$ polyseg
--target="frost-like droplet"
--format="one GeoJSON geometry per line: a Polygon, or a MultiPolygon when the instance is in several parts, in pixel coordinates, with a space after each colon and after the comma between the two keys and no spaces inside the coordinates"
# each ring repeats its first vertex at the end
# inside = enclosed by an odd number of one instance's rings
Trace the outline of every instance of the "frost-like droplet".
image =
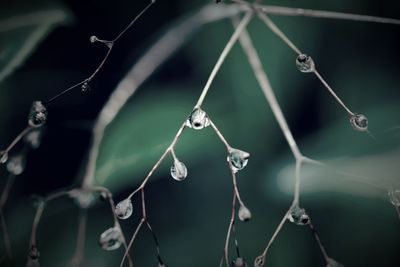
{"type": "Polygon", "coordinates": [[[299,70],[304,73],[309,73],[314,71],[315,69],[315,65],[313,59],[309,56],[305,54],[300,54],[296,59],[296,65],[299,70]]]}
{"type": "Polygon", "coordinates": [[[288,220],[291,222],[301,226],[306,225],[310,223],[310,219],[308,215],[305,210],[297,205],[293,207],[292,207],[290,212],[288,216],[288,220]]]}
{"type": "Polygon", "coordinates": [[[24,171],[25,167],[25,157],[22,155],[18,155],[11,157],[7,164],[7,171],[14,175],[19,175],[24,171]]]}
{"type": "Polygon", "coordinates": [[[29,259],[36,260],[38,260],[40,256],[40,252],[39,251],[35,245],[32,245],[29,250],[28,253],[28,255],[29,259]]]}
{"type": "Polygon", "coordinates": [[[231,266],[234,267],[246,267],[248,266],[246,261],[243,258],[239,257],[234,260],[232,262],[231,266]]]}
{"type": "Polygon", "coordinates": [[[116,227],[113,227],[108,229],[102,233],[99,239],[99,245],[103,248],[101,249],[107,250],[109,251],[118,249],[121,246],[122,242],[122,235],[120,230],[116,227]]]}
{"type": "Polygon", "coordinates": [[[340,263],[339,263],[333,259],[332,258],[328,258],[327,263],[327,267],[344,267],[344,265],[343,265],[340,263]]]}
{"type": "Polygon", "coordinates": [[[173,164],[170,169],[171,176],[176,180],[179,181],[183,181],[187,176],[187,169],[184,163],[179,161],[180,160],[175,159],[173,164]]]}
{"type": "Polygon", "coordinates": [[[85,93],[90,90],[90,86],[88,82],[86,80],[81,86],[81,92],[84,93],[85,93]]]}
{"type": "Polygon", "coordinates": [[[265,262],[265,257],[264,255],[260,255],[256,257],[254,261],[254,267],[260,267],[264,266],[265,262]]]}
{"type": "Polygon", "coordinates": [[[251,218],[251,213],[249,209],[245,206],[244,205],[240,205],[240,207],[238,211],[238,216],[241,221],[249,221],[251,218]]]}
{"type": "Polygon", "coordinates": [[[247,165],[250,154],[244,151],[243,151],[236,149],[231,149],[227,158],[227,161],[231,164],[233,172],[235,173],[240,170],[241,170],[247,165]]]}
{"type": "Polygon", "coordinates": [[[392,189],[391,188],[388,192],[388,194],[390,201],[394,206],[399,207],[400,207],[400,190],[392,189]]]}
{"type": "Polygon", "coordinates": [[[91,35],[89,39],[91,43],[94,43],[99,40],[98,39],[95,35],[92,35],[92,37],[91,35]]]}
{"type": "Polygon", "coordinates": [[[47,110],[45,106],[43,105],[41,101],[34,101],[31,107],[30,112],[28,116],[28,122],[31,127],[39,127],[43,125],[46,121],[47,117],[47,110]]]}
{"type": "Polygon", "coordinates": [[[368,129],[368,120],[366,116],[362,114],[355,114],[350,117],[350,122],[354,129],[358,131],[367,131],[368,129]]]}
{"type": "Polygon", "coordinates": [[[8,159],[8,155],[7,151],[0,151],[0,164],[2,164],[6,163],[8,159]]]}
{"type": "Polygon", "coordinates": [[[29,145],[32,149],[36,149],[40,146],[42,134],[42,128],[38,128],[32,130],[24,136],[24,139],[25,143],[29,145]]]}
{"type": "Polygon", "coordinates": [[[128,198],[120,202],[116,205],[115,212],[116,216],[120,219],[127,219],[132,215],[133,211],[133,207],[130,198],[128,198]]]}
{"type": "Polygon", "coordinates": [[[199,130],[209,126],[210,125],[210,121],[206,112],[199,108],[198,108],[194,110],[193,111],[189,117],[186,122],[186,126],[187,126],[196,130],[199,130]]]}

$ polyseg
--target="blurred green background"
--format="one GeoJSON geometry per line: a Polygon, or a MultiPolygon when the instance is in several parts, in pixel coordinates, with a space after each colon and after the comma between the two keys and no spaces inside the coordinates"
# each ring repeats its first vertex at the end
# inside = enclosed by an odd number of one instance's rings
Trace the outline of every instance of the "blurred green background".
{"type": "MultiPolygon", "coordinates": [[[[399,86],[400,26],[308,18],[272,16],[273,20],[302,50],[313,57],[320,72],[351,108],[368,116],[371,132],[376,138],[352,130],[346,115],[313,75],[302,74],[295,67],[295,54],[255,18],[248,27],[286,118],[302,151],[309,157],[329,163],[335,170],[349,173],[353,176],[314,166],[306,166],[302,173],[302,204],[308,211],[330,256],[347,266],[400,266],[400,221],[385,192],[367,184],[383,188],[399,185],[400,127],[399,86]]],[[[8,72],[0,81],[0,147],[5,147],[26,124],[26,116],[32,101],[48,98],[91,74],[105,52],[104,46],[89,43],[89,37],[94,34],[100,38],[111,39],[149,2],[144,0],[86,1],[11,1],[3,0],[0,5],[0,73],[8,72]],[[17,56],[24,58],[22,65],[12,67],[17,56]]],[[[109,60],[91,85],[91,90],[84,94],[78,89],[51,105],[45,134],[41,147],[29,154],[26,170],[16,181],[4,210],[13,246],[16,267],[24,265],[34,211],[31,195],[42,195],[78,184],[86,161],[93,121],[112,91],[140,56],[166,31],[211,1],[160,0],[116,45],[109,60]]],[[[96,178],[113,192],[116,201],[121,200],[137,187],[172,139],[180,125],[192,109],[218,57],[232,32],[231,21],[223,20],[205,26],[193,34],[191,40],[159,69],[138,91],[107,130],[100,152],[96,178]]],[[[203,107],[233,147],[252,153],[247,168],[237,174],[243,200],[252,212],[253,218],[250,222],[237,224],[237,234],[242,254],[251,265],[255,257],[260,254],[291,202],[293,185],[293,158],[239,45],[233,48],[211,88],[203,107]]],[[[231,178],[226,162],[226,150],[211,129],[201,131],[186,130],[176,148],[177,156],[187,165],[189,174],[186,180],[178,183],[168,175],[172,159],[168,157],[146,187],[147,210],[149,219],[160,240],[162,255],[168,266],[218,266],[229,221],[232,192],[231,178]]],[[[61,199],[48,205],[39,229],[38,242],[42,266],[64,266],[73,254],[78,222],[78,209],[70,199],[61,199]]],[[[268,254],[267,266],[324,266],[323,259],[309,229],[287,223],[268,254]]],[[[104,252],[97,244],[98,236],[113,223],[108,206],[100,202],[89,210],[85,266],[118,266],[123,251],[104,252]]],[[[399,5],[392,1],[277,1],[265,1],[265,3],[400,18],[399,5]]],[[[149,232],[145,230],[140,233],[132,251],[136,266],[154,266],[156,262],[155,249],[149,232]]],[[[134,216],[121,224],[129,237],[140,218],[140,200],[134,197],[134,216]]],[[[0,166],[0,184],[3,189],[7,174],[5,168],[0,166]]]]}

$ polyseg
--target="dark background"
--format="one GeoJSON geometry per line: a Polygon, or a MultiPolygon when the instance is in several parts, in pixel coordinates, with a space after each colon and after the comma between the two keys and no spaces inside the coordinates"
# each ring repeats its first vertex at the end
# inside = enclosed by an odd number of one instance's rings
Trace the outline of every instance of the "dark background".
{"type": "MultiPolygon", "coordinates": [[[[302,205],[307,208],[329,254],[346,266],[399,266],[400,224],[384,190],[378,190],[365,185],[365,180],[383,188],[398,184],[400,131],[399,106],[399,26],[294,17],[271,17],[302,50],[313,56],[320,72],[351,108],[368,116],[375,140],[366,134],[353,131],[345,114],[314,76],[299,73],[294,66],[295,54],[257,20],[248,27],[291,129],[303,152],[313,158],[330,162],[334,168],[358,175],[363,182],[354,182],[347,176],[316,167],[305,169],[302,205]]],[[[34,212],[32,195],[43,195],[79,184],[90,141],[90,130],[99,111],[118,83],[146,50],[179,19],[191,14],[210,1],[158,1],[116,44],[109,59],[86,93],[75,90],[49,106],[49,117],[41,147],[29,154],[25,173],[17,178],[4,211],[12,241],[17,267],[24,264],[34,212]]],[[[206,26],[194,34],[191,40],[158,70],[139,90],[108,129],[100,153],[97,176],[114,194],[117,202],[137,187],[171,140],[183,119],[189,114],[210,72],[232,31],[230,20],[224,20],[206,26]],[[113,162],[126,159],[123,164],[114,166],[113,162]]],[[[293,176],[290,167],[294,162],[287,145],[255,80],[240,46],[236,46],[224,64],[205,101],[204,108],[232,145],[251,153],[250,165],[237,176],[242,197],[254,215],[250,223],[237,223],[238,237],[243,255],[251,265],[254,259],[263,249],[291,202],[291,187],[293,176]]],[[[89,37],[94,34],[103,39],[112,39],[149,1],[4,1],[0,3],[0,21],[21,14],[52,8],[68,13],[68,19],[41,39],[20,67],[0,83],[0,147],[6,147],[26,124],[26,117],[32,100],[45,100],[90,75],[107,51],[101,44],[90,44],[89,37]]],[[[189,175],[185,182],[177,183],[167,175],[171,159],[167,158],[147,187],[147,203],[149,219],[160,240],[162,253],[168,266],[217,266],[221,255],[230,216],[231,182],[225,159],[225,150],[211,130],[207,129],[199,132],[186,131],[176,149],[178,156],[188,167],[189,175]]],[[[62,199],[48,205],[39,230],[39,246],[42,266],[64,266],[73,252],[79,211],[71,200],[62,199]]],[[[324,261],[309,230],[287,223],[270,250],[267,261],[267,266],[324,266],[324,261]]],[[[86,266],[118,266],[123,251],[103,252],[97,244],[98,235],[112,224],[108,207],[100,202],[89,210],[86,266]]],[[[267,1],[272,4],[400,18],[399,6],[390,1],[344,1],[267,1]]],[[[136,242],[132,252],[137,266],[154,266],[156,262],[151,235],[144,229],[136,242]]],[[[0,33],[1,49],[18,46],[37,25],[32,25],[0,33]]],[[[133,218],[121,223],[128,236],[139,221],[140,205],[135,197],[133,218]]],[[[1,166],[0,175],[3,188],[7,175],[5,168],[1,166]]],[[[9,62],[0,58],[2,68],[9,62]]]]}

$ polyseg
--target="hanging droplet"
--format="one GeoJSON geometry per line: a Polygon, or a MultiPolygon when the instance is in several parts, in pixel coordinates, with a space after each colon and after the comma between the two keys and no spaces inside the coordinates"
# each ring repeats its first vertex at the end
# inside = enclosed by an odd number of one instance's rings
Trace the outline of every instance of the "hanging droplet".
{"type": "Polygon", "coordinates": [[[265,257],[264,255],[260,255],[256,257],[254,261],[254,267],[260,267],[264,266],[265,262],[265,257]]]}
{"type": "Polygon", "coordinates": [[[390,201],[394,206],[399,207],[400,207],[400,190],[392,189],[391,188],[388,192],[388,194],[390,201]]]}
{"type": "Polygon", "coordinates": [[[24,171],[25,167],[25,157],[22,155],[18,155],[11,157],[7,164],[7,171],[14,175],[19,175],[24,171]]]}
{"type": "Polygon", "coordinates": [[[6,163],[8,159],[8,155],[7,151],[0,151],[0,164],[2,164],[6,163]]]}
{"type": "Polygon", "coordinates": [[[34,101],[31,107],[31,109],[28,118],[28,122],[31,127],[39,127],[43,125],[46,121],[47,117],[47,110],[45,106],[43,105],[41,101],[34,101]]]}
{"type": "Polygon", "coordinates": [[[32,149],[36,149],[40,146],[42,134],[42,128],[38,128],[32,130],[24,136],[24,139],[25,143],[29,145],[32,149]]]}
{"type": "Polygon", "coordinates": [[[199,130],[209,126],[210,125],[210,121],[206,112],[202,110],[199,108],[198,108],[194,110],[193,111],[189,117],[186,122],[186,126],[187,126],[196,130],[199,130]]]}
{"type": "Polygon", "coordinates": [[[120,219],[126,219],[130,217],[132,215],[133,211],[133,207],[130,198],[128,198],[120,202],[116,205],[115,212],[116,216],[120,219]]]}
{"type": "Polygon", "coordinates": [[[239,257],[234,260],[232,262],[231,266],[234,267],[246,267],[248,266],[246,261],[243,258],[239,257]]]}
{"type": "Polygon", "coordinates": [[[29,259],[34,260],[38,260],[40,256],[40,252],[39,251],[35,245],[32,245],[29,250],[28,253],[28,255],[29,259]]]}
{"type": "Polygon", "coordinates": [[[240,207],[238,211],[238,216],[241,221],[249,221],[251,218],[251,213],[249,209],[245,206],[244,205],[240,205],[240,207]]]}
{"type": "Polygon", "coordinates": [[[118,249],[121,246],[122,242],[122,235],[120,230],[116,227],[113,227],[108,229],[102,233],[99,239],[99,244],[102,248],[102,249],[110,251],[118,249]]]}
{"type": "Polygon", "coordinates": [[[176,180],[178,181],[182,181],[186,178],[187,174],[187,169],[184,163],[179,161],[180,160],[175,159],[173,164],[170,169],[171,176],[176,180]]]}
{"type": "Polygon", "coordinates": [[[86,80],[81,86],[81,92],[84,93],[85,93],[90,90],[90,86],[88,82],[86,80]]]}
{"type": "Polygon", "coordinates": [[[97,36],[93,35],[92,36],[91,35],[89,39],[91,43],[94,43],[98,41],[98,40],[97,36]]]}
{"type": "Polygon", "coordinates": [[[70,192],[69,195],[80,208],[85,209],[86,209],[94,205],[95,201],[96,200],[94,195],[93,192],[85,190],[75,189],[70,192]]]}
{"type": "Polygon", "coordinates": [[[350,117],[350,122],[354,129],[358,131],[367,131],[368,129],[368,120],[366,116],[362,114],[355,114],[350,117]]]}
{"type": "Polygon", "coordinates": [[[327,261],[327,267],[344,267],[344,265],[343,265],[340,263],[339,263],[333,259],[332,258],[328,258],[327,261]]]}
{"type": "Polygon", "coordinates": [[[309,56],[305,54],[300,54],[296,59],[296,65],[299,70],[304,73],[309,73],[314,71],[315,69],[315,65],[313,59],[309,56]]]}
{"type": "Polygon", "coordinates": [[[240,170],[241,170],[247,165],[250,154],[244,151],[243,151],[236,149],[231,149],[227,158],[227,161],[230,162],[233,172],[235,173],[240,170]]]}
{"type": "Polygon", "coordinates": [[[305,210],[306,209],[301,208],[297,205],[293,207],[292,207],[290,212],[288,216],[289,221],[298,225],[306,225],[310,223],[310,219],[308,215],[305,210]]]}

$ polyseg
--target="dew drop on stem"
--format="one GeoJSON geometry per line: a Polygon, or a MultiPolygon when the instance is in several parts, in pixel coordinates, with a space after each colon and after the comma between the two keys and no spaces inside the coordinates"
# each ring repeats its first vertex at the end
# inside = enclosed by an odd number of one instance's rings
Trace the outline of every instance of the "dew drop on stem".
{"type": "Polygon", "coordinates": [[[246,261],[243,258],[239,257],[234,260],[232,262],[231,266],[234,267],[246,267],[248,266],[246,261]]]}
{"type": "Polygon", "coordinates": [[[260,267],[264,266],[265,262],[265,257],[264,255],[260,255],[256,257],[254,261],[254,267],[260,267]]]}
{"type": "Polygon", "coordinates": [[[245,206],[244,205],[240,205],[240,207],[238,211],[238,216],[241,221],[248,221],[250,220],[252,215],[251,214],[250,210],[245,206]]]}
{"type": "Polygon", "coordinates": [[[305,54],[300,54],[296,59],[296,65],[299,71],[303,72],[304,73],[309,73],[315,71],[315,65],[313,59],[309,56],[305,54]]]}
{"type": "Polygon", "coordinates": [[[8,159],[8,155],[7,151],[0,151],[0,164],[4,164],[6,163],[8,159]]]}
{"type": "Polygon", "coordinates": [[[199,108],[193,110],[186,122],[186,126],[187,126],[196,130],[200,130],[210,125],[210,121],[206,112],[199,108]]]}
{"type": "Polygon", "coordinates": [[[179,161],[180,160],[175,159],[173,164],[170,169],[171,176],[176,180],[179,181],[183,181],[187,176],[187,169],[184,163],[179,161]]]}
{"type": "Polygon", "coordinates": [[[308,215],[304,209],[297,205],[293,207],[292,207],[289,214],[288,215],[288,220],[293,223],[302,226],[307,225],[310,223],[310,219],[308,215]]]}
{"type": "Polygon", "coordinates": [[[243,169],[247,165],[250,154],[247,152],[241,150],[235,149],[231,149],[227,158],[227,161],[231,163],[230,164],[234,173],[235,173],[238,171],[243,169]]]}
{"type": "Polygon", "coordinates": [[[352,126],[355,130],[363,132],[368,130],[368,120],[366,116],[362,114],[355,114],[350,117],[350,122],[352,126]]]}
{"type": "Polygon", "coordinates": [[[110,251],[118,249],[122,244],[122,235],[120,230],[116,227],[112,227],[103,232],[100,236],[99,241],[99,245],[105,250],[110,251]]]}
{"type": "Polygon", "coordinates": [[[115,212],[116,216],[120,219],[127,219],[131,216],[133,212],[133,208],[132,203],[130,198],[128,198],[118,203],[115,208],[115,212]]]}
{"type": "Polygon", "coordinates": [[[46,122],[47,118],[47,110],[46,108],[41,101],[34,101],[32,104],[28,117],[28,122],[31,127],[39,127],[43,125],[46,122]]]}

